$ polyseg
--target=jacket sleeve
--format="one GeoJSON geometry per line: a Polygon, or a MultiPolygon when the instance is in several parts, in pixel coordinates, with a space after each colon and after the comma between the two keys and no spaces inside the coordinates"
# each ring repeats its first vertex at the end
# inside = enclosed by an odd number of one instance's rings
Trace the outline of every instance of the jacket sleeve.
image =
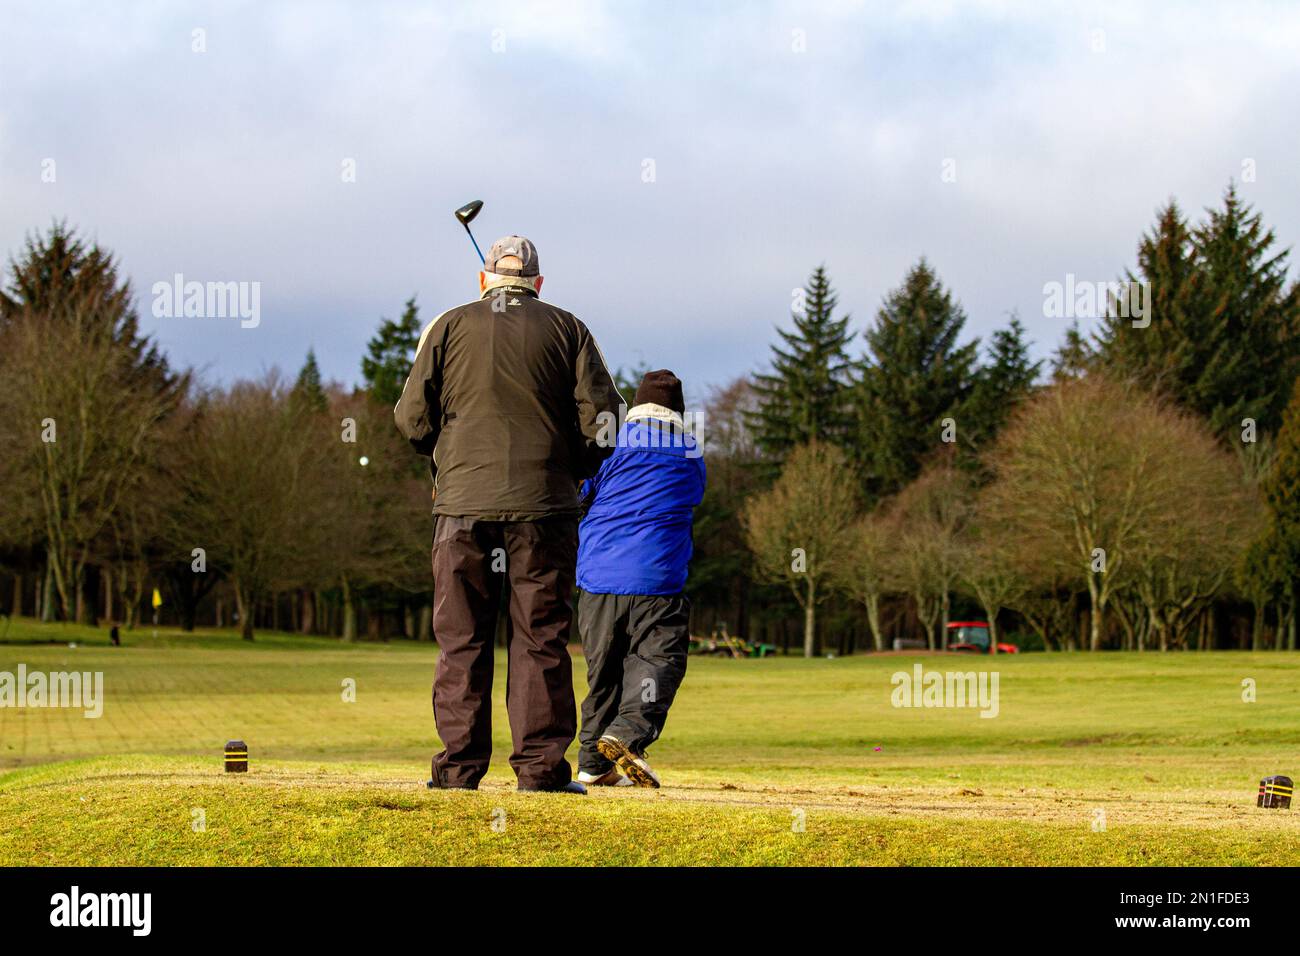
{"type": "Polygon", "coordinates": [[[612,453],[617,437],[619,409],[623,402],[595,339],[580,321],[574,367],[574,393],[583,459],[579,464],[582,473],[576,476],[580,479],[594,475],[603,460],[612,453]]]}
{"type": "Polygon", "coordinates": [[[440,316],[427,326],[421,337],[414,362],[401,396],[394,409],[395,423],[417,453],[432,458],[441,428],[441,336],[433,333],[439,322],[440,316]]]}

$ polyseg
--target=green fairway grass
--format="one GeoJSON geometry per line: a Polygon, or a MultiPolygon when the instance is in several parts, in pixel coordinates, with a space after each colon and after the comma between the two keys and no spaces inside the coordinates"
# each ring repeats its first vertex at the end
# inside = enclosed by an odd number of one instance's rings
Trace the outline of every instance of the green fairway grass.
{"type": "MultiPolygon", "coordinates": [[[[1255,809],[1257,780],[1272,772],[1300,776],[1300,671],[1288,653],[1032,654],[999,657],[867,655],[831,660],[694,658],[663,737],[649,753],[665,782],[662,791],[601,790],[584,797],[514,792],[504,705],[504,658],[498,658],[493,766],[479,793],[425,791],[429,757],[438,748],[428,696],[436,651],[430,642],[357,643],[270,633],[249,644],[227,631],[124,633],[125,647],[109,647],[105,631],[21,620],[0,624],[0,671],[103,671],[104,716],[88,720],[79,709],[0,709],[0,864],[996,864],[1293,864],[1300,861],[1300,830],[1294,812],[1255,809]],[[984,720],[977,709],[895,709],[890,677],[920,661],[928,671],[995,669],[1000,673],[999,715],[984,720]],[[225,775],[221,746],[236,737],[250,745],[250,773],[225,775]],[[1243,702],[1244,680],[1254,681],[1256,702],[1243,702]],[[345,681],[355,682],[355,703],[343,700],[345,681]]],[[[576,684],[584,692],[582,657],[575,656],[576,684]]]]}

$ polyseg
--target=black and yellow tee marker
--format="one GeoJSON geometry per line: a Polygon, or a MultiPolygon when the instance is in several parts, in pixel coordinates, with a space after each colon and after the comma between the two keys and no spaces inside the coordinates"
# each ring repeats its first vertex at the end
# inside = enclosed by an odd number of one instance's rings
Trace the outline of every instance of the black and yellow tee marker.
{"type": "Polygon", "coordinates": [[[1257,803],[1257,807],[1286,809],[1290,806],[1294,785],[1291,778],[1279,775],[1275,775],[1261,779],[1257,803]]]}
{"type": "Polygon", "coordinates": [[[225,761],[225,771],[239,773],[248,771],[248,749],[246,744],[240,740],[226,742],[224,753],[225,761]]]}

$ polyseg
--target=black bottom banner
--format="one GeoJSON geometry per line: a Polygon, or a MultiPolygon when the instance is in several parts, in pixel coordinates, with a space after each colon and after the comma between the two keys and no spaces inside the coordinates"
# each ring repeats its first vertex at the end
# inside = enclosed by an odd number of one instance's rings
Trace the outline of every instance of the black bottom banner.
{"type": "Polygon", "coordinates": [[[0,869],[0,907],[7,939],[78,934],[119,943],[150,939],[191,942],[205,938],[218,948],[270,941],[310,942],[375,941],[399,933],[428,939],[431,945],[498,940],[527,945],[518,935],[545,934],[547,944],[586,946],[604,938],[626,942],[632,927],[640,926],[648,939],[767,940],[774,929],[804,934],[809,944],[831,941],[828,932],[907,934],[918,942],[970,932],[977,939],[1042,941],[1042,930],[1061,938],[1195,933],[1228,941],[1238,932],[1261,929],[1282,932],[1294,922],[1294,871],[1283,869],[910,869],[906,870],[712,869],[84,869],[0,869]]]}

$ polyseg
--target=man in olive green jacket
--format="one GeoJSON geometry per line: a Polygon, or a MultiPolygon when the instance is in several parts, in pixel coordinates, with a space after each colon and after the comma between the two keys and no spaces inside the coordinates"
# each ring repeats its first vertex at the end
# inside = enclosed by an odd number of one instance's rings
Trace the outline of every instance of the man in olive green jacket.
{"type": "Polygon", "coordinates": [[[493,243],[480,276],[480,299],[444,312],[424,329],[412,370],[395,409],[396,424],[418,453],[429,456],[434,483],[433,628],[440,650],[433,690],[434,717],[445,748],[433,758],[430,787],[475,788],[488,768],[491,749],[491,697],[494,639],[501,587],[509,582],[507,705],[514,747],[510,761],[522,790],[581,790],[564,755],[577,730],[568,646],[580,507],[577,483],[593,474],[611,450],[621,399],[594,338],[577,317],[537,297],[542,283],[535,246],[520,236],[508,236],[493,243]]]}

